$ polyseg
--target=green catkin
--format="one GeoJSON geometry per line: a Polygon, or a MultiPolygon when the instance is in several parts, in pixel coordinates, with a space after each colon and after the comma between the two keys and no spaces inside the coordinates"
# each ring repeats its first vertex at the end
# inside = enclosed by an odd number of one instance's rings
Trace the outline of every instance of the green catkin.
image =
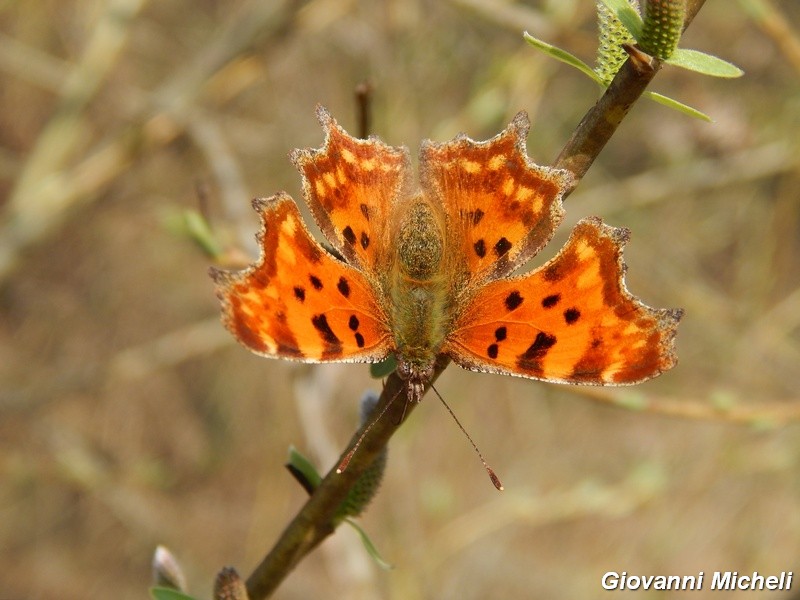
{"type": "MultiPolygon", "coordinates": [[[[603,2],[597,0],[596,4],[597,8],[599,35],[599,43],[594,71],[607,86],[628,57],[622,45],[626,43],[634,43],[634,39],[628,31],[603,2]]],[[[638,10],[638,0],[632,0],[631,5],[638,10]]]]}
{"type": "MultiPolygon", "coordinates": [[[[337,510],[334,518],[337,522],[348,517],[355,517],[361,514],[365,509],[377,492],[380,486],[387,462],[388,454],[388,448],[384,447],[372,463],[364,472],[349,492],[347,496],[337,510]]],[[[368,391],[361,400],[361,421],[362,425],[372,417],[373,410],[377,406],[379,399],[377,395],[368,391]]],[[[399,401],[405,401],[402,397],[399,401]]]]}
{"type": "MultiPolygon", "coordinates": [[[[336,518],[341,519],[348,517],[355,517],[361,514],[366,508],[377,492],[380,486],[387,462],[388,452],[386,448],[384,448],[367,470],[361,476],[349,492],[346,498],[340,506],[336,513],[336,518]]],[[[406,400],[403,397],[401,401],[406,400]]]]}
{"type": "Polygon", "coordinates": [[[642,35],[639,44],[640,48],[652,56],[665,60],[669,58],[677,48],[681,35],[685,17],[685,0],[648,0],[645,5],[642,35]]]}

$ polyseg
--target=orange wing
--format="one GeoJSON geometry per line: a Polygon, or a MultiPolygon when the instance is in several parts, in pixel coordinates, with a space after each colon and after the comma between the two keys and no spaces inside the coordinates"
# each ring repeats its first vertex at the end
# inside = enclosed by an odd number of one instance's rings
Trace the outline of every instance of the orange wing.
{"type": "Polygon", "coordinates": [[[316,114],[326,134],[324,145],[320,150],[311,149],[297,150],[292,153],[292,160],[303,175],[304,197],[318,225],[332,246],[352,264],[372,273],[379,271],[388,259],[387,253],[390,247],[388,228],[393,206],[398,199],[408,194],[411,186],[411,171],[407,148],[388,146],[376,138],[365,140],[353,138],[344,131],[324,108],[319,105],[316,114]]]}
{"type": "Polygon", "coordinates": [[[458,317],[452,332],[446,341],[444,351],[458,364],[467,369],[494,372],[565,383],[610,384],[631,384],[651,378],[675,365],[674,336],[682,311],[650,308],[628,293],[623,282],[622,248],[628,237],[628,231],[607,226],[595,217],[578,223],[567,244],[556,257],[539,269],[519,277],[492,282],[478,290],[458,317]]]}
{"type": "Polygon", "coordinates": [[[448,247],[463,256],[466,263],[463,267],[472,282],[499,278],[509,273],[533,256],[550,240],[563,215],[561,198],[569,180],[566,171],[536,165],[527,157],[525,141],[529,127],[527,115],[521,111],[503,132],[487,142],[477,142],[463,135],[445,143],[423,142],[420,154],[420,174],[422,189],[435,203],[444,206],[447,219],[446,235],[448,247]]]}
{"type": "Polygon", "coordinates": [[[234,273],[212,269],[226,326],[241,343],[257,354],[311,362],[342,361],[378,361],[386,357],[391,349],[391,337],[384,312],[375,296],[372,282],[359,271],[333,257],[311,237],[293,200],[287,194],[279,194],[269,199],[255,201],[254,206],[261,216],[262,228],[259,237],[261,255],[258,262],[245,270],[234,273]]]}

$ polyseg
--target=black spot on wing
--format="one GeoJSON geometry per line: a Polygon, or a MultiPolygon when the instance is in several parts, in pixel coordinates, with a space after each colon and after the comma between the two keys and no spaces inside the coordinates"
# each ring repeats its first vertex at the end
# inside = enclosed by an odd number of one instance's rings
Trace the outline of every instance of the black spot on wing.
{"type": "Polygon", "coordinates": [[[487,354],[489,358],[496,359],[498,355],[499,349],[498,344],[494,343],[487,347],[487,354]]]}
{"type": "Polygon", "coordinates": [[[486,247],[484,239],[480,239],[474,243],[473,247],[476,254],[479,258],[483,258],[486,254],[486,247]]]}
{"type": "Polygon", "coordinates": [[[579,319],[581,315],[580,311],[577,308],[573,307],[564,311],[565,322],[570,325],[575,323],[579,319]]]}
{"type": "Polygon", "coordinates": [[[541,361],[547,354],[550,348],[557,342],[557,338],[553,335],[548,334],[544,332],[539,332],[531,345],[527,348],[525,352],[517,356],[517,365],[520,369],[538,374],[542,372],[541,361]]]}
{"type": "Polygon", "coordinates": [[[320,279],[314,275],[312,274],[313,275],[309,275],[309,280],[314,289],[318,291],[322,289],[323,285],[320,279]]]}
{"type": "Polygon", "coordinates": [[[296,299],[303,303],[305,299],[305,291],[304,287],[296,286],[293,288],[293,292],[296,299]]]}
{"type": "Polygon", "coordinates": [[[312,316],[312,324],[314,327],[320,334],[323,340],[326,344],[339,346],[342,343],[333,331],[328,323],[326,315],[322,314],[312,316]]]}
{"type": "Polygon", "coordinates": [[[345,298],[349,297],[350,293],[350,287],[348,282],[346,278],[342,276],[337,283],[337,289],[345,298]]]}
{"type": "Polygon", "coordinates": [[[369,236],[365,233],[367,232],[363,232],[361,233],[360,242],[362,247],[365,251],[367,249],[370,243],[370,241],[369,236]]]}
{"type": "Polygon", "coordinates": [[[509,311],[513,311],[523,303],[524,299],[518,290],[513,291],[505,298],[504,303],[506,307],[509,311]]]}
{"type": "Polygon", "coordinates": [[[554,283],[559,281],[565,277],[566,272],[561,264],[557,262],[544,269],[543,274],[544,279],[549,282],[554,283]]]}
{"type": "Polygon", "coordinates": [[[358,348],[363,348],[365,344],[365,340],[362,334],[358,330],[360,323],[356,315],[354,314],[350,316],[348,322],[348,326],[350,330],[354,332],[354,337],[356,344],[358,348]]]}
{"type": "Polygon", "coordinates": [[[495,331],[495,335],[496,341],[500,342],[506,339],[507,335],[507,328],[504,326],[500,326],[502,327],[498,327],[495,331]]]}
{"type": "Polygon", "coordinates": [[[370,217],[369,213],[369,209],[367,205],[361,202],[360,206],[360,210],[365,219],[365,220],[369,221],[370,217]]]}
{"type": "Polygon", "coordinates": [[[560,294],[553,294],[545,297],[542,301],[542,306],[547,309],[547,308],[551,308],[555,306],[559,302],[561,298],[560,294]]]}
{"type": "Polygon", "coordinates": [[[512,245],[505,237],[501,237],[495,245],[494,250],[495,254],[499,257],[504,255],[511,249],[512,245]]]}
{"type": "Polygon", "coordinates": [[[354,232],[352,228],[348,225],[344,229],[342,233],[344,237],[348,244],[353,245],[356,243],[356,237],[354,232]]]}
{"type": "Polygon", "coordinates": [[[521,356],[521,358],[530,359],[540,359],[544,357],[552,346],[557,342],[557,338],[553,335],[543,332],[539,332],[534,341],[521,356]]]}

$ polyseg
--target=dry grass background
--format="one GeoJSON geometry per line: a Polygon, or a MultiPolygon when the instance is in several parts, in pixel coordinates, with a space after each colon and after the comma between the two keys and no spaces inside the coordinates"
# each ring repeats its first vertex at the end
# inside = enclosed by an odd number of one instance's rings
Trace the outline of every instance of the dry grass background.
{"type": "MultiPolygon", "coordinates": [[[[155,544],[166,543],[182,561],[197,596],[208,596],[214,572],[227,563],[248,574],[304,500],[304,493],[282,468],[288,444],[295,444],[327,470],[348,441],[357,421],[357,397],[371,382],[364,366],[304,366],[259,359],[236,345],[219,324],[205,255],[170,226],[181,209],[198,206],[197,185],[207,189],[209,218],[223,241],[252,251],[256,220],[248,199],[285,189],[299,199],[299,177],[287,159],[288,150],[322,142],[312,108],[320,101],[354,131],[353,86],[366,79],[374,84],[375,132],[391,143],[416,147],[423,137],[445,140],[462,130],[481,140],[499,131],[516,111],[526,108],[534,122],[528,152],[541,163],[551,162],[597,94],[594,84],[523,44],[524,29],[591,59],[595,48],[592,1],[528,2],[314,0],[293,2],[98,0],[0,2],[0,598],[144,598],[155,544]]],[[[680,575],[721,570],[776,572],[800,569],[800,439],[796,422],[800,368],[800,215],[797,125],[800,121],[800,5],[775,1],[787,20],[759,22],[743,11],[744,2],[708,2],[682,44],[719,54],[746,69],[743,80],[717,81],[667,67],[653,87],[709,112],[716,123],[702,123],[646,101],[638,104],[567,205],[568,221],[547,254],[552,255],[573,222],[592,213],[634,232],[626,253],[629,288],[653,306],[683,306],[678,368],[657,380],[631,389],[575,389],[448,369],[438,384],[507,486],[496,493],[460,432],[436,401],[428,398],[392,442],[385,484],[362,523],[395,570],[383,573],[370,562],[353,532],[345,527],[293,573],[275,597],[293,598],[590,598],[598,595],[604,571],[680,575]],[[620,404],[655,403],[652,410],[621,409],[587,400],[588,392],[620,404]],[[675,418],[661,413],[704,410],[712,419],[675,418]],[[730,422],[748,410],[755,416],[748,424],[730,422]]]]}

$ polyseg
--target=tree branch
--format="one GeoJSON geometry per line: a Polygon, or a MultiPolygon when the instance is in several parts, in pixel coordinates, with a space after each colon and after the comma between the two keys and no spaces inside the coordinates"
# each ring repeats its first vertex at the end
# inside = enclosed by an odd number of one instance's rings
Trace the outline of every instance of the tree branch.
{"type": "MultiPolygon", "coordinates": [[[[343,473],[336,473],[337,462],[285,530],[275,545],[250,576],[247,581],[247,589],[250,600],[262,600],[268,597],[303,558],[328,536],[334,532],[333,518],[337,510],[364,471],[370,466],[394,433],[402,424],[401,419],[407,418],[416,406],[415,402],[407,404],[405,384],[394,372],[387,380],[379,401],[372,413],[377,416],[387,403],[393,402],[384,415],[374,423],[350,461],[343,473]]],[[[342,459],[374,417],[370,417],[354,435],[340,459],[342,459]]],[[[431,384],[439,376],[450,360],[440,357],[431,384]]]]}
{"type": "MultiPolygon", "coordinates": [[[[555,167],[567,169],[575,176],[572,187],[567,191],[567,195],[573,191],[629,111],[661,68],[661,61],[650,56],[633,47],[629,51],[630,56],[620,69],[603,95],[583,118],[554,163],[555,167]]],[[[690,0],[687,4],[684,31],[689,25],[706,0],[690,0]]]]}

